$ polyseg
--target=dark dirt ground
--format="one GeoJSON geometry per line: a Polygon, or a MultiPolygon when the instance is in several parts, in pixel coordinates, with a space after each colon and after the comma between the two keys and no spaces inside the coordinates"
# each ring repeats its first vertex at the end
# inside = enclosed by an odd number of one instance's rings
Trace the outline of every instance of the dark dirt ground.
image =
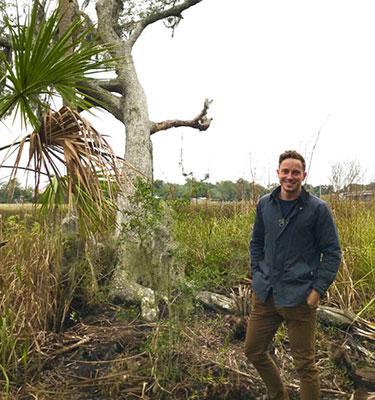
{"type": "MultiPolygon", "coordinates": [[[[28,382],[19,387],[14,387],[9,399],[24,400],[51,400],[164,399],[216,399],[245,400],[258,399],[265,395],[265,390],[255,371],[246,361],[243,350],[244,323],[234,317],[201,311],[190,320],[173,324],[168,319],[156,324],[145,323],[136,318],[132,319],[118,307],[100,307],[61,334],[48,334],[40,340],[40,365],[28,382]]],[[[375,352],[375,341],[350,334],[339,329],[319,324],[317,360],[320,371],[322,384],[322,399],[375,399],[375,394],[370,393],[361,397],[353,397],[356,388],[350,376],[350,368],[372,357],[375,352]]],[[[291,399],[298,399],[298,380],[295,373],[285,330],[281,329],[275,339],[273,351],[289,389],[291,399]]]]}

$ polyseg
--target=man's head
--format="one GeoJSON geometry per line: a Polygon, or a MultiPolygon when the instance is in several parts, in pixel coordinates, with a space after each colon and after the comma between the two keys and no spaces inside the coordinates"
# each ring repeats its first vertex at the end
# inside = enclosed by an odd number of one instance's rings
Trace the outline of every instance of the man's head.
{"type": "Polygon", "coordinates": [[[281,187],[281,198],[288,199],[293,199],[298,197],[301,191],[302,182],[305,178],[307,174],[305,170],[306,168],[306,164],[304,159],[302,155],[297,152],[292,150],[289,150],[282,153],[279,157],[279,167],[277,171],[278,176],[281,187]]]}

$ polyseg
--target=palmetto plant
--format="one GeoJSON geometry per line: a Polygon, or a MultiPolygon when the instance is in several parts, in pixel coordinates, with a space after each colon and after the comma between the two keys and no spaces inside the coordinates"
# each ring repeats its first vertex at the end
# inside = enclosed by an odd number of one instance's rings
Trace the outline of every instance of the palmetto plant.
{"type": "Polygon", "coordinates": [[[36,192],[38,190],[41,175],[45,174],[53,185],[45,199],[54,204],[58,203],[58,193],[65,189],[65,197],[71,204],[75,202],[79,210],[81,206],[85,214],[94,215],[101,212],[103,207],[114,202],[107,202],[111,199],[113,185],[118,181],[118,159],[114,154],[106,141],[76,110],[88,109],[91,105],[90,96],[84,92],[85,85],[90,79],[91,74],[110,70],[114,61],[105,56],[109,50],[106,46],[89,44],[84,40],[88,33],[88,29],[83,29],[79,19],[72,23],[65,32],[59,32],[59,10],[54,11],[51,16],[41,21],[38,20],[37,5],[35,1],[32,9],[23,24],[19,16],[15,26],[5,18],[5,24],[8,31],[12,50],[12,63],[2,54],[0,59],[3,75],[0,79],[4,89],[0,99],[0,118],[13,114],[15,118],[20,118],[23,126],[32,128],[32,132],[19,141],[0,150],[8,149],[8,153],[3,162],[9,158],[9,154],[17,153],[11,176],[13,178],[20,167],[34,172],[36,192]],[[65,105],[58,111],[53,110],[53,105],[62,100],[65,105]],[[25,158],[26,148],[28,152],[25,168],[22,164],[25,158]],[[84,210],[90,203],[91,213],[84,210]]]}

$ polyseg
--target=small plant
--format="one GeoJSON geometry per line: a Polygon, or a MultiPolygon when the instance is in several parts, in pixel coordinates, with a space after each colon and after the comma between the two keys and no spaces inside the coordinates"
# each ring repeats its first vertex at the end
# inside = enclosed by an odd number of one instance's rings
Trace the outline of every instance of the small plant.
{"type": "Polygon", "coordinates": [[[141,246],[144,245],[149,238],[151,233],[157,226],[160,222],[163,216],[163,208],[160,199],[156,198],[152,187],[149,183],[139,177],[135,183],[135,191],[133,195],[129,197],[130,209],[124,211],[125,220],[122,225],[122,231],[136,236],[139,241],[141,246]]]}

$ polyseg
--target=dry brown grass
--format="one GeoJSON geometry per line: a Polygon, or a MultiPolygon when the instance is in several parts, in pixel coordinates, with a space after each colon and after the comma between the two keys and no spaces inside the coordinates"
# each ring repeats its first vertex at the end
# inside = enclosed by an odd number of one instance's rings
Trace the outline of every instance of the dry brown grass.
{"type": "Polygon", "coordinates": [[[58,312],[60,268],[62,249],[60,236],[53,228],[37,223],[19,223],[16,219],[10,218],[3,228],[2,239],[7,242],[0,250],[0,316],[0,347],[1,381],[16,381],[29,373],[29,369],[34,367],[37,360],[35,356],[44,331],[58,327],[60,316],[58,312]],[[33,365],[29,364],[32,357],[33,365]]]}

